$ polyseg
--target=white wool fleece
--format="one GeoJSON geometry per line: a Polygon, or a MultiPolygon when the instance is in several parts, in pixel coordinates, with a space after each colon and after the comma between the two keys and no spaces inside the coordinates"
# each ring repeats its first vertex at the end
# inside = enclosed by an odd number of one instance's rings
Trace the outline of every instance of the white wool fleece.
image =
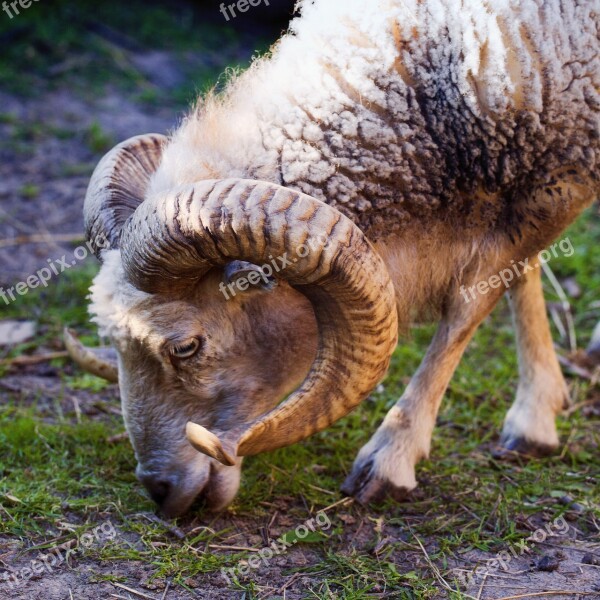
{"type": "MultiPolygon", "coordinates": [[[[575,3],[570,0],[402,0],[319,0],[300,2],[301,13],[268,57],[257,60],[248,71],[232,81],[221,96],[204,99],[176,132],[151,183],[148,195],[161,194],[176,186],[207,178],[246,177],[275,182],[310,194],[338,208],[374,238],[402,228],[410,221],[446,218],[458,215],[469,224],[469,209],[462,196],[480,189],[491,195],[500,188],[518,187],[521,179],[543,180],[558,165],[582,160],[585,169],[596,169],[600,67],[596,50],[600,0],[575,3]]],[[[510,198],[486,208],[491,223],[501,217],[510,198]]]]}

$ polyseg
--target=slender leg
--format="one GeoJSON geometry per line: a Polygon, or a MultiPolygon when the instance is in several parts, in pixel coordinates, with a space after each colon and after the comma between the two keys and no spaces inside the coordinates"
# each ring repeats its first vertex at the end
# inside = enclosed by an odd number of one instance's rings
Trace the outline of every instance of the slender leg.
{"type": "Polygon", "coordinates": [[[504,290],[495,290],[487,296],[481,296],[469,303],[457,295],[441,322],[423,361],[397,404],[389,411],[381,425],[368,443],[360,450],[351,472],[342,486],[343,493],[354,496],[362,503],[381,500],[387,493],[399,499],[416,487],[415,464],[429,454],[431,437],[440,405],[448,385],[471,338],[482,321],[491,312],[504,290]]]}
{"type": "Polygon", "coordinates": [[[520,378],[515,401],[508,413],[504,423],[499,454],[504,450],[515,451],[530,455],[541,456],[551,453],[557,448],[559,442],[555,424],[555,416],[569,404],[569,392],[554,349],[543,293],[540,268],[529,272],[512,287],[509,294],[515,327],[518,353],[520,378]]]}

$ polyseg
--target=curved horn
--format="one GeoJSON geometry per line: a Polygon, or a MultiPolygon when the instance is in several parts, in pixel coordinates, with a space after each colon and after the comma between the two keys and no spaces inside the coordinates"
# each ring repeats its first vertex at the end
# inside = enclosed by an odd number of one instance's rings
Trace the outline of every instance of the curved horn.
{"type": "Polygon", "coordinates": [[[178,286],[189,287],[190,281],[199,278],[212,266],[223,265],[232,260],[244,260],[260,265],[273,264],[277,258],[285,259],[288,265],[277,274],[307,296],[312,303],[319,329],[319,345],[316,358],[304,382],[286,401],[249,424],[216,435],[193,423],[187,427],[188,438],[197,449],[226,464],[232,464],[236,456],[251,455],[292,444],[324,429],[349,412],[365,398],[384,375],[397,341],[397,316],[394,289],[384,262],[359,229],[336,209],[307,195],[266,182],[230,179],[217,181],[203,181],[162,198],[143,203],[123,229],[121,249],[123,264],[128,278],[137,288],[150,293],[167,292],[178,286]]]}
{"type": "Polygon", "coordinates": [[[98,258],[101,249],[118,247],[121,230],[126,220],[144,200],[149,179],[159,166],[163,147],[168,138],[160,134],[147,134],[130,138],[116,146],[103,157],[93,172],[87,191],[84,206],[84,216],[87,238],[91,243],[98,258]]]}
{"type": "Polygon", "coordinates": [[[118,372],[117,359],[113,348],[89,348],[84,346],[77,338],[74,331],[66,327],[63,329],[63,337],[66,348],[70,356],[81,368],[90,373],[106,380],[112,383],[118,383],[118,372]]]}

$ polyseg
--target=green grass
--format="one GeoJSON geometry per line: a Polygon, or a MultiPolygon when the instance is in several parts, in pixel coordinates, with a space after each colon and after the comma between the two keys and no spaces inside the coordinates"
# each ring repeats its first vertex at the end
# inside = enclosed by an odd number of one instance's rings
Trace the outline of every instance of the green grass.
{"type": "MultiPolygon", "coordinates": [[[[488,453],[517,387],[517,365],[508,308],[504,301],[476,335],[451,384],[439,416],[430,459],[418,466],[420,487],[409,504],[387,503],[376,510],[341,506],[329,513],[333,527],[309,545],[320,557],[316,566],[297,567],[296,571],[317,575],[321,582],[306,598],[367,598],[384,590],[398,598],[434,598],[441,588],[431,569],[398,562],[420,540],[426,545],[430,558],[451,582],[447,561],[474,547],[494,553],[529,535],[523,519],[539,515],[548,523],[568,509],[556,499],[568,495],[585,507],[584,513],[575,516],[578,529],[585,535],[593,534],[588,516],[600,517],[600,488],[597,484],[599,435],[598,422],[585,418],[580,410],[558,422],[563,446],[558,456],[534,461],[498,462],[488,453]],[[347,515],[373,523],[381,517],[387,526],[397,527],[398,535],[390,539],[373,539],[365,550],[349,546],[345,537],[347,515]]],[[[0,502],[3,514],[0,535],[16,537],[31,545],[57,535],[66,515],[83,530],[110,517],[124,535],[135,535],[136,543],[115,541],[91,552],[101,561],[132,560],[152,565],[153,577],[186,588],[189,578],[236,565],[247,553],[202,552],[208,545],[226,538],[234,526],[222,531],[203,528],[184,541],[174,539],[166,526],[145,517],[154,508],[134,478],[135,459],[127,441],[109,445],[107,438],[123,430],[120,418],[111,414],[99,421],[83,415],[78,425],[73,413],[38,407],[14,398],[0,405],[0,502]]],[[[435,328],[421,326],[397,349],[385,388],[332,428],[292,447],[247,459],[241,491],[230,510],[236,518],[258,523],[267,521],[281,498],[286,499],[287,515],[300,525],[306,518],[307,510],[316,511],[341,499],[338,489],[360,446],[365,443],[419,364],[435,328]]],[[[58,346],[62,325],[76,326],[88,342],[96,341],[86,313],[86,292],[96,267],[90,264],[56,279],[47,290],[33,292],[7,309],[8,316],[34,318],[40,325],[40,337],[12,354],[25,353],[40,345],[58,346]]],[[[574,257],[553,259],[551,267],[559,277],[575,276],[584,293],[573,305],[583,347],[599,312],[589,310],[600,298],[600,219],[591,211],[567,233],[577,249],[574,257]]],[[[76,370],[74,375],[63,376],[66,387],[91,393],[103,392],[104,384],[76,370]]],[[[589,398],[595,391],[584,381],[572,380],[575,404],[589,398]]],[[[256,584],[243,578],[234,585],[252,599],[260,593],[256,584]]],[[[181,525],[189,528],[189,517],[181,525]]]]}
{"type": "Polygon", "coordinates": [[[98,154],[105,153],[116,144],[115,140],[103,130],[100,124],[96,122],[93,122],[86,132],[86,140],[90,150],[94,153],[98,154]]]}
{"type": "MultiPolygon", "coordinates": [[[[162,103],[181,108],[195,99],[199,90],[204,91],[215,82],[226,64],[233,67],[246,65],[249,57],[237,33],[225,24],[207,23],[191,5],[173,6],[166,2],[150,5],[142,0],[133,0],[122,3],[58,0],[52,4],[36,3],[12,20],[2,13],[0,21],[0,39],[4,48],[0,64],[0,88],[24,96],[38,95],[43,91],[68,86],[72,93],[94,98],[111,87],[130,93],[132,98],[149,106],[162,103]],[[183,82],[167,90],[159,89],[136,65],[131,54],[149,51],[169,51],[182,70],[183,82]]],[[[258,45],[264,52],[273,40],[259,40],[258,45]]]]}
{"type": "MultiPolygon", "coordinates": [[[[48,282],[48,286],[31,289],[23,296],[17,296],[16,301],[6,305],[2,303],[2,318],[10,318],[34,320],[38,326],[36,338],[11,350],[4,358],[10,358],[44,345],[55,346],[61,344],[62,329],[67,324],[92,332],[87,311],[87,297],[90,284],[94,275],[97,271],[97,265],[89,258],[85,263],[55,277],[48,282]]],[[[0,377],[3,372],[0,366],[0,377]]],[[[90,337],[85,340],[91,341],[90,337]]]]}

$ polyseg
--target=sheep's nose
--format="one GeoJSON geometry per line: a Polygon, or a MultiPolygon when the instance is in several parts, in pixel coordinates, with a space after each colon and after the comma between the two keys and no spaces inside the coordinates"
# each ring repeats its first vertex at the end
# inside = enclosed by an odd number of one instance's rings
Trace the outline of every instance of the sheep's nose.
{"type": "Polygon", "coordinates": [[[150,496],[154,502],[160,506],[162,506],[168,497],[172,489],[172,483],[158,474],[141,473],[138,474],[138,478],[148,491],[150,496]]]}

